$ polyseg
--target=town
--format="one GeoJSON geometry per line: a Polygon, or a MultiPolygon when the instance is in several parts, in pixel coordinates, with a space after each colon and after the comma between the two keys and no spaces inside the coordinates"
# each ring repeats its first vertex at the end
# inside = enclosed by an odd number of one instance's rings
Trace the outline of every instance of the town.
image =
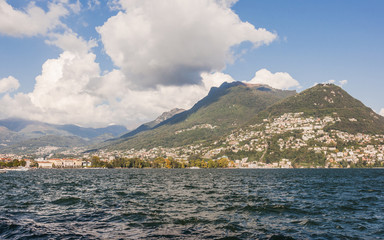
{"type": "MultiPolygon", "coordinates": [[[[151,149],[131,149],[124,151],[111,151],[101,150],[90,153],[84,153],[85,149],[77,148],[71,151],[59,152],[64,156],[76,156],[69,158],[57,158],[49,146],[36,152],[37,157],[23,156],[12,154],[0,154],[0,167],[14,167],[18,166],[48,168],[115,167],[114,162],[123,159],[138,159],[149,164],[142,164],[137,165],[143,167],[166,167],[170,168],[183,167],[203,168],[208,167],[253,168],[339,168],[362,167],[384,167],[384,135],[353,134],[327,128],[342,120],[335,114],[321,118],[306,117],[302,111],[298,113],[286,113],[276,118],[270,119],[263,119],[263,122],[234,131],[229,135],[210,144],[191,145],[180,147],[168,148],[159,146],[151,149]],[[298,153],[309,159],[298,161],[298,153]],[[311,161],[312,155],[320,159],[316,162],[311,161]],[[160,164],[154,164],[155,160],[164,162],[160,164]]],[[[187,129],[175,131],[175,135],[198,129],[214,130],[218,127],[210,124],[202,124],[187,129]]],[[[358,120],[351,118],[346,120],[352,122],[358,120]]]]}

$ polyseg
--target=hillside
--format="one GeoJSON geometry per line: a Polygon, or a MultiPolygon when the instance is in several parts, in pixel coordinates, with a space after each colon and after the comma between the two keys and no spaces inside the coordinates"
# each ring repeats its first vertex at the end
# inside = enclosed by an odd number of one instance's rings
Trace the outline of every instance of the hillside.
{"type": "Polygon", "coordinates": [[[75,136],[58,136],[48,135],[37,138],[34,138],[21,141],[5,147],[1,149],[1,153],[10,153],[23,155],[27,154],[48,155],[49,153],[53,153],[59,151],[63,151],[71,149],[72,152],[74,149],[79,148],[87,146],[89,142],[79,137],[75,136]]]}
{"type": "Polygon", "coordinates": [[[139,133],[139,134],[122,139],[109,144],[108,149],[149,148],[159,146],[181,146],[194,143],[208,143],[228,133],[237,128],[256,116],[256,114],[265,109],[269,106],[283,99],[295,94],[295,91],[286,91],[274,89],[264,85],[249,85],[239,82],[225,83],[218,88],[212,88],[207,96],[198,102],[189,110],[179,113],[155,126],[152,130],[139,133]]]}
{"type": "Polygon", "coordinates": [[[320,84],[296,95],[285,99],[263,110],[253,119],[224,138],[218,140],[218,144],[213,144],[209,147],[201,151],[203,156],[216,158],[226,156],[232,159],[246,159],[252,166],[283,167],[361,167],[374,166],[379,167],[384,165],[384,119],[336,85],[328,84],[320,84]]]}
{"type": "Polygon", "coordinates": [[[384,118],[376,113],[371,109],[367,107],[361,102],[354,98],[341,88],[333,84],[319,84],[315,86],[268,108],[261,112],[258,116],[257,121],[260,122],[264,119],[279,116],[285,113],[292,113],[303,112],[305,116],[322,117],[327,115],[337,117],[341,120],[326,129],[333,129],[353,133],[384,134],[384,118]]]}
{"type": "Polygon", "coordinates": [[[120,153],[133,158],[154,159],[160,156],[164,156],[192,161],[196,159],[216,159],[227,158],[231,161],[236,162],[231,164],[241,167],[265,167],[269,168],[284,167],[377,167],[384,166],[384,118],[378,115],[338,86],[330,84],[320,84],[297,94],[289,91],[283,91],[260,85],[248,85],[240,83],[224,84],[219,88],[213,88],[208,95],[189,110],[181,113],[157,125],[153,129],[113,143],[102,150],[118,150],[113,154],[120,153]]]}
{"type": "Polygon", "coordinates": [[[111,138],[119,136],[128,131],[125,127],[116,125],[103,128],[85,128],[74,125],[58,125],[16,118],[5,119],[0,120],[0,152],[9,151],[12,149],[16,149],[23,146],[30,146],[30,141],[34,142],[33,146],[39,146],[43,144],[47,144],[47,146],[54,146],[61,147],[66,146],[70,147],[75,146],[75,144],[69,145],[65,143],[70,141],[71,137],[75,137],[73,142],[82,146],[86,143],[90,144],[104,141],[111,138]],[[47,139],[51,139],[51,141],[47,141],[47,139]]]}
{"type": "Polygon", "coordinates": [[[165,112],[158,117],[154,120],[150,122],[142,124],[137,128],[121,136],[120,138],[128,138],[133,136],[141,132],[146,131],[152,129],[156,126],[162,122],[167,120],[175,115],[185,111],[184,109],[175,108],[167,112],[165,112]]]}

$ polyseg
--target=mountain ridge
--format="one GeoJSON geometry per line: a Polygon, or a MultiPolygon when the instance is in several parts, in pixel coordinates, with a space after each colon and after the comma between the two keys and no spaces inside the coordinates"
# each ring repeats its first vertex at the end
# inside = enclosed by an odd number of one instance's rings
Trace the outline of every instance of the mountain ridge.
{"type": "Polygon", "coordinates": [[[184,109],[176,108],[175,108],[163,113],[154,120],[140,125],[140,126],[133,130],[119,137],[120,138],[126,138],[131,137],[141,132],[153,129],[155,127],[159,124],[163,122],[177,114],[181,113],[185,111],[184,109]]]}
{"type": "MultiPolygon", "coordinates": [[[[124,126],[116,125],[109,126],[102,128],[85,128],[72,124],[60,125],[31,120],[28,120],[20,118],[9,118],[0,120],[0,148],[2,152],[5,148],[14,145],[14,144],[19,145],[32,139],[38,142],[40,137],[42,142],[49,142],[45,140],[47,136],[55,136],[63,141],[60,142],[68,142],[64,137],[76,137],[82,140],[77,141],[82,143],[81,145],[86,145],[83,143],[88,142],[91,143],[103,141],[109,138],[118,136],[128,131],[124,126]]],[[[58,145],[64,145],[57,140],[58,145]]]]}
{"type": "Polygon", "coordinates": [[[281,90],[275,89],[265,85],[259,84],[249,86],[242,82],[234,82],[230,83],[224,83],[219,87],[214,87],[209,91],[208,95],[199,101],[190,109],[177,114],[153,127],[150,131],[145,131],[119,140],[109,144],[109,146],[117,145],[111,148],[123,148],[152,147],[156,145],[180,145],[185,144],[190,141],[195,142],[201,142],[218,137],[242,124],[249,118],[273,103],[289,96],[294,95],[296,91],[281,90]],[[194,127],[197,131],[181,131],[184,129],[189,129],[194,127]],[[183,135],[187,135],[192,132],[192,134],[183,139],[183,135]],[[173,134],[179,131],[182,134],[173,134]],[[242,115],[242,118],[237,117],[242,115]]]}
{"type": "Polygon", "coordinates": [[[290,98],[285,99],[281,102],[269,107],[260,113],[257,120],[260,122],[262,118],[277,116],[289,112],[303,112],[307,116],[316,116],[333,115],[337,114],[341,121],[330,127],[329,129],[341,130],[353,133],[384,133],[384,117],[376,113],[370,108],[366,106],[360,101],[353,97],[339,86],[332,84],[317,84],[317,85],[302,92],[290,98]]]}

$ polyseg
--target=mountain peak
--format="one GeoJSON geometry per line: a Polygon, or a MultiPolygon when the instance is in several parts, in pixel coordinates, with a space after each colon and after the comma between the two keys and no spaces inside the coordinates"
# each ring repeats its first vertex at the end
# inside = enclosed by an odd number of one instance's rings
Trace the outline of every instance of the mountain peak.
{"type": "Polygon", "coordinates": [[[301,112],[308,116],[322,117],[327,116],[333,116],[341,120],[331,126],[332,129],[339,130],[351,133],[380,133],[384,132],[384,118],[375,113],[373,110],[367,107],[360,101],[354,98],[340,87],[334,84],[317,84],[317,85],[291,97],[286,99],[279,103],[272,106],[267,109],[259,116],[259,120],[264,117],[276,117],[286,113],[296,113],[301,112]]]}
{"type": "Polygon", "coordinates": [[[177,108],[175,108],[163,113],[153,121],[155,124],[156,125],[172,117],[177,114],[185,111],[185,109],[177,108]]]}
{"type": "Polygon", "coordinates": [[[160,146],[178,146],[186,144],[201,143],[216,139],[228,133],[247,122],[269,106],[295,94],[295,91],[289,91],[274,89],[266,85],[248,85],[242,82],[233,82],[229,83],[225,82],[219,87],[212,87],[207,96],[200,100],[190,109],[179,113],[155,126],[150,128],[146,125],[142,125],[137,129],[121,137],[118,142],[111,143],[112,148],[136,148],[160,146]]]}
{"type": "Polygon", "coordinates": [[[153,129],[153,128],[171,118],[176,115],[181,113],[185,111],[184,109],[176,108],[175,108],[163,113],[158,117],[154,120],[150,122],[145,123],[141,125],[135,129],[121,136],[122,139],[131,137],[141,132],[142,132],[153,129]]]}

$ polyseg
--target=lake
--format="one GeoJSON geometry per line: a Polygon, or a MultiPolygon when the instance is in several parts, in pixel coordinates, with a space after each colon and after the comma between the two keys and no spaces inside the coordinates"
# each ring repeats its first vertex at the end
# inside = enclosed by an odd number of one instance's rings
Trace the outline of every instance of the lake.
{"type": "Polygon", "coordinates": [[[0,239],[384,239],[384,169],[169,169],[92,169],[42,170],[38,169],[25,172],[8,172],[0,175],[0,239]]]}

